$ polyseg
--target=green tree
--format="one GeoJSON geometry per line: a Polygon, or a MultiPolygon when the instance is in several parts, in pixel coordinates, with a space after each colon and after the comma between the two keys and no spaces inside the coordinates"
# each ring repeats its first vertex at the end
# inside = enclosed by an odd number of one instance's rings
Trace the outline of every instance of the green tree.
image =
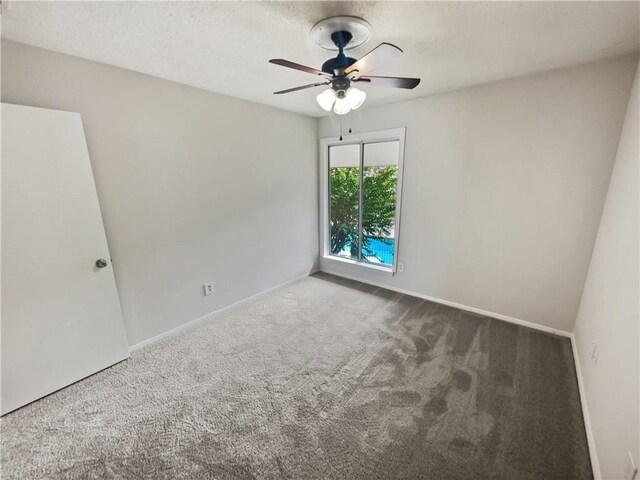
{"type": "MultiPolygon", "coordinates": [[[[362,220],[363,236],[362,255],[367,256],[374,256],[375,252],[371,249],[369,237],[374,237],[385,244],[391,244],[393,240],[385,238],[390,235],[395,222],[397,172],[397,166],[386,166],[384,167],[365,167],[363,174],[363,209],[362,220]]],[[[331,252],[336,255],[349,245],[351,257],[357,257],[358,251],[358,239],[359,169],[355,167],[347,168],[332,168],[330,172],[331,196],[330,201],[331,233],[331,252]]]]}

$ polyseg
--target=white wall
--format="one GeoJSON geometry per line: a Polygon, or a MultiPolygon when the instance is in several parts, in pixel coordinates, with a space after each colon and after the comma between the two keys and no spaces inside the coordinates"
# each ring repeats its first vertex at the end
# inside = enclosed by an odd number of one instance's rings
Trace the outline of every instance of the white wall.
{"type": "MultiPolygon", "coordinates": [[[[350,125],[355,133],[407,126],[399,261],[405,262],[405,272],[391,277],[321,260],[321,268],[394,287],[567,331],[572,331],[585,279],[638,57],[632,56],[513,79],[386,106],[362,109],[343,119],[345,133],[350,125]]],[[[336,136],[339,130],[338,116],[320,120],[320,137],[336,136]]]]}
{"type": "Polygon", "coordinates": [[[317,120],[121,69],[2,40],[2,102],[81,112],[130,344],[137,343],[309,271],[317,260],[317,120]],[[205,298],[202,286],[205,281],[214,281],[216,294],[205,298]]]}
{"type": "Polygon", "coordinates": [[[603,479],[622,479],[627,461],[627,451],[631,451],[637,464],[640,464],[640,370],[639,245],[639,203],[640,121],[639,72],[636,76],[620,140],[602,217],[575,327],[575,341],[582,374],[585,398],[592,427],[600,470],[603,479]],[[590,354],[594,340],[601,350],[596,362],[591,360],[590,354]]]}

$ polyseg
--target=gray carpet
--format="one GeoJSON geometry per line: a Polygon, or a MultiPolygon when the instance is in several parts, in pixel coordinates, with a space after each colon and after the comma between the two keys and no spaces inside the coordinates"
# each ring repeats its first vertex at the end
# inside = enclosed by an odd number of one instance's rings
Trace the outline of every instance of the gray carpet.
{"type": "Polygon", "coordinates": [[[454,479],[563,480],[592,478],[570,340],[365,285],[320,274],[291,284],[221,314],[185,332],[135,352],[130,359],[4,417],[1,421],[2,479],[138,479],[454,479]]]}

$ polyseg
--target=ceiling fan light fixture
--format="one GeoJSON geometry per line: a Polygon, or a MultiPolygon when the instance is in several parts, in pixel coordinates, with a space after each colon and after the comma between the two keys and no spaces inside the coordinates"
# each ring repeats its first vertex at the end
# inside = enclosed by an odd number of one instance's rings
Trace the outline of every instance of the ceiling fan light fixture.
{"type": "Polygon", "coordinates": [[[336,95],[335,91],[331,88],[329,88],[316,96],[316,99],[319,105],[326,111],[331,111],[332,108],[336,99],[336,95]]]}
{"type": "Polygon", "coordinates": [[[334,105],[333,110],[335,114],[342,115],[348,113],[351,109],[350,103],[349,102],[347,98],[337,98],[334,105]]]}
{"type": "Polygon", "coordinates": [[[322,110],[342,115],[359,108],[366,100],[366,93],[352,86],[352,82],[366,82],[367,86],[413,89],[421,82],[419,78],[371,76],[367,72],[403,53],[400,48],[387,42],[383,42],[358,59],[347,57],[344,52],[367,41],[371,34],[371,26],[364,20],[354,17],[334,17],[324,20],[315,25],[312,31],[312,36],[321,47],[339,51],[337,57],[329,59],[322,64],[321,69],[314,68],[279,58],[268,60],[273,64],[311,74],[322,79],[314,83],[274,92],[274,94],[286,94],[330,84],[332,86],[315,97],[322,110]]]}
{"type": "Polygon", "coordinates": [[[360,90],[354,87],[349,87],[345,93],[345,97],[349,103],[350,108],[354,110],[358,108],[362,105],[366,98],[366,92],[360,90]]]}

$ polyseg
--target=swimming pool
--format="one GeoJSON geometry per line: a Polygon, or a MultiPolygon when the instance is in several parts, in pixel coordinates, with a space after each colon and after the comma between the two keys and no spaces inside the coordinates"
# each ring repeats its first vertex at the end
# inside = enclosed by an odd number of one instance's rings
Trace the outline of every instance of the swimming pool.
{"type": "MultiPolygon", "coordinates": [[[[368,246],[373,255],[367,255],[365,258],[371,262],[389,265],[393,265],[393,256],[395,240],[394,238],[385,238],[384,241],[377,237],[365,236],[368,241],[368,246]]],[[[341,253],[349,254],[351,248],[350,244],[346,244],[341,253]]]]}

